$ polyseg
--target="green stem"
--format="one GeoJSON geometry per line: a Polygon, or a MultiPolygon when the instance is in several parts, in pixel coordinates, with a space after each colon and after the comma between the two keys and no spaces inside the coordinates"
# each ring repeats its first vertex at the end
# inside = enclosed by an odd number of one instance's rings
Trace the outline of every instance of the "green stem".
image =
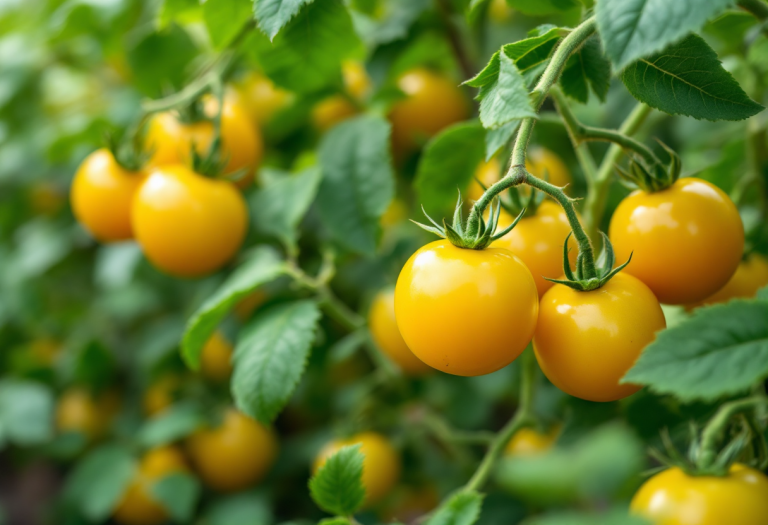
{"type": "Polygon", "coordinates": [[[536,363],[532,350],[528,348],[521,357],[521,388],[520,403],[517,411],[507,424],[497,433],[481,463],[475,473],[464,487],[463,491],[480,491],[490,475],[493,468],[503,452],[510,439],[521,429],[532,425],[534,421],[533,406],[535,389],[536,363]]]}
{"type": "Polygon", "coordinates": [[[718,446],[731,419],[736,415],[762,406],[766,406],[768,399],[763,395],[755,396],[734,401],[721,405],[717,412],[707,424],[702,433],[702,437],[697,465],[700,469],[706,469],[710,467],[714,464],[718,454],[718,446]]]}
{"type": "Polygon", "coordinates": [[[363,327],[366,323],[365,319],[351,309],[333,293],[327,285],[323,284],[317,288],[317,293],[320,305],[327,315],[343,326],[348,330],[353,331],[363,327]]]}

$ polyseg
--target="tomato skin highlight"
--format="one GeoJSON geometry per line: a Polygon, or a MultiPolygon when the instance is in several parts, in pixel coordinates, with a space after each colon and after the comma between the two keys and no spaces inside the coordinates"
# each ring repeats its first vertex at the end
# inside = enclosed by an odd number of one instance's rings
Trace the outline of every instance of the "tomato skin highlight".
{"type": "Polygon", "coordinates": [[[632,513],[650,519],[656,525],[768,525],[768,478],[761,472],[741,464],[734,464],[726,477],[704,476],[689,476],[676,466],[655,475],[644,483],[633,498],[630,507],[632,513]]]}
{"type": "Polygon", "coordinates": [[[399,331],[395,314],[395,307],[394,290],[385,290],[376,295],[371,306],[368,318],[368,322],[372,337],[382,352],[396,364],[406,375],[413,376],[422,375],[431,372],[432,368],[417,358],[405,343],[399,331]]]}
{"type": "Polygon", "coordinates": [[[682,178],[667,189],[653,193],[635,191],[620,203],[611,219],[609,232],[616,254],[617,260],[623,262],[632,254],[632,262],[624,271],[638,278],[648,286],[663,304],[687,304],[703,300],[722,288],[735,272],[741,259],[744,243],[744,230],[738,211],[728,196],[721,190],[708,182],[694,178],[682,178]]]}
{"type": "Polygon", "coordinates": [[[313,471],[317,472],[325,463],[329,457],[345,446],[360,444],[360,451],[364,456],[362,482],[366,492],[365,505],[369,506],[374,505],[390,492],[400,478],[401,468],[401,459],[399,454],[387,437],[376,432],[367,431],[357,434],[347,439],[340,439],[334,440],[324,446],[316,457],[313,466],[313,471]]]}
{"type": "Polygon", "coordinates": [[[463,376],[474,376],[487,374],[505,367],[520,355],[530,341],[536,326],[538,307],[538,296],[534,280],[526,266],[508,250],[492,247],[482,250],[472,250],[455,247],[448,240],[439,240],[426,245],[413,254],[400,272],[395,291],[395,309],[398,326],[407,345],[418,358],[432,367],[447,373],[463,376]]]}
{"type": "Polygon", "coordinates": [[[70,198],[73,211],[76,218],[96,239],[107,242],[125,240],[133,237],[131,221],[131,206],[134,195],[145,178],[144,173],[127,171],[119,165],[109,150],[102,148],[90,154],[82,163],[78,169],[72,184],[70,198]]]}
{"type": "Polygon", "coordinates": [[[273,431],[235,409],[230,409],[225,412],[222,424],[216,428],[204,428],[197,431],[186,440],[186,449],[196,471],[205,484],[216,491],[225,492],[238,491],[256,483],[264,478],[273,464],[278,452],[278,441],[273,431]]]}
{"type": "Polygon", "coordinates": [[[656,332],[666,327],[665,317],[658,301],[649,288],[636,278],[621,272],[600,288],[589,292],[577,291],[559,283],[545,293],[541,300],[538,323],[533,340],[533,347],[541,369],[550,381],[561,390],[575,397],[596,402],[614,401],[629,396],[641,388],[637,386],[618,382],[632,366],[642,351],[655,337],[656,332]]]}
{"type": "Polygon", "coordinates": [[[232,183],[221,180],[206,178],[181,165],[175,165],[154,169],[136,194],[133,205],[133,226],[136,238],[148,259],[157,267],[170,274],[182,277],[197,277],[213,272],[222,266],[235,255],[243,241],[247,230],[247,208],[242,196],[232,183]]]}
{"type": "Polygon", "coordinates": [[[724,287],[701,302],[688,305],[686,305],[686,309],[691,310],[700,306],[724,303],[737,298],[751,298],[755,297],[759,289],[768,285],[768,260],[760,254],[752,253],[744,260],[739,265],[736,271],[724,287]]]}

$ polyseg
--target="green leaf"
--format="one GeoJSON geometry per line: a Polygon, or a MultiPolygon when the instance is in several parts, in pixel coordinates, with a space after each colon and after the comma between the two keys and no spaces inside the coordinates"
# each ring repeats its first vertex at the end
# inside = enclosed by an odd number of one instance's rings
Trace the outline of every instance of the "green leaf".
{"type": "Polygon", "coordinates": [[[186,23],[199,21],[200,17],[201,6],[199,0],[164,0],[158,12],[157,25],[158,29],[164,30],[173,22],[186,23]]]}
{"type": "Polygon", "coordinates": [[[198,368],[202,349],[221,321],[234,305],[257,288],[283,275],[287,267],[273,248],[261,246],[253,250],[246,260],[239,266],[212,296],[208,298],[189,320],[181,344],[183,357],[189,366],[194,369],[198,368]]]}
{"type": "Polygon", "coordinates": [[[689,33],[701,29],[706,22],[734,4],[735,0],[599,0],[596,6],[596,15],[599,32],[607,54],[616,69],[621,70],[633,61],[650,55],[681,39],[689,33]]]}
{"type": "Polygon", "coordinates": [[[736,53],[746,47],[745,38],[748,30],[757,24],[757,19],[751,14],[745,11],[739,10],[728,10],[704,26],[704,33],[714,36],[717,38],[722,47],[718,46],[718,50],[722,53],[736,53]]]}
{"type": "Polygon", "coordinates": [[[140,429],[137,438],[143,447],[152,448],[169,444],[187,436],[205,423],[206,419],[199,407],[193,404],[184,402],[175,404],[158,415],[146,421],[140,429]]]}
{"type": "Polygon", "coordinates": [[[487,130],[485,137],[485,142],[486,146],[485,153],[485,160],[488,161],[504,146],[510,144],[510,142],[520,124],[520,120],[514,120],[496,129],[487,130]]]}
{"type": "Polygon", "coordinates": [[[565,94],[583,103],[587,103],[590,87],[600,101],[605,102],[610,84],[611,71],[610,63],[604,55],[599,40],[594,36],[584,44],[577,53],[573,54],[569,59],[559,81],[565,94]]]}
{"type": "Polygon", "coordinates": [[[475,171],[483,159],[485,146],[485,132],[480,124],[476,121],[456,124],[442,131],[427,143],[419,163],[414,184],[420,203],[429,214],[433,214],[437,217],[444,215],[454,208],[457,198],[457,191],[466,189],[473,179],[475,171]]]}
{"type": "Polygon", "coordinates": [[[763,301],[768,301],[768,286],[766,286],[757,291],[757,296],[756,296],[758,300],[763,301]]]}
{"type": "Polygon", "coordinates": [[[524,525],[650,525],[648,521],[639,517],[629,515],[626,509],[617,509],[617,510],[602,514],[597,514],[589,512],[558,512],[536,516],[526,521],[524,525]]]}
{"type": "Polygon", "coordinates": [[[672,328],[659,332],[655,341],[646,348],[634,366],[623,378],[621,382],[648,385],[654,392],[673,394],[684,401],[701,400],[711,400],[745,391],[768,376],[768,301],[734,300],[726,304],[700,308],[696,310],[693,316],[672,328]]]}
{"type": "Polygon", "coordinates": [[[394,195],[395,185],[389,144],[390,124],[380,117],[364,115],[343,122],[332,129],[326,135],[319,146],[319,160],[323,174],[323,180],[320,186],[318,201],[319,211],[325,225],[336,240],[350,250],[366,254],[375,253],[380,229],[380,218],[387,208],[394,195]]]}
{"type": "Polygon", "coordinates": [[[360,444],[342,447],[336,453],[329,457],[325,463],[310,480],[309,485],[311,495],[316,504],[322,509],[330,513],[342,516],[349,516],[355,513],[362,505],[365,498],[365,489],[362,483],[363,463],[364,457],[360,450],[360,444]]]}
{"type": "Polygon", "coordinates": [[[296,174],[288,174],[274,178],[270,183],[264,186],[252,195],[249,202],[251,221],[256,229],[266,234],[274,236],[290,247],[295,247],[298,234],[297,229],[301,220],[316,196],[321,178],[321,172],[315,166],[296,174]]]}
{"type": "Polygon", "coordinates": [[[472,525],[478,520],[482,506],[483,496],[475,491],[469,492],[460,492],[453,495],[437,509],[426,523],[426,525],[472,525]]]}
{"type": "Polygon", "coordinates": [[[682,41],[647,59],[642,59],[626,68],[622,75],[622,81],[634,97],[650,106],[670,114],[679,114],[707,120],[743,120],[761,111],[763,107],[749,98],[736,81],[722,66],[715,53],[702,38],[696,35],[690,35],[682,41]]]}
{"type": "Polygon", "coordinates": [[[232,379],[232,392],[239,409],[265,424],[270,423],[282,409],[295,389],[304,371],[315,333],[320,314],[317,304],[309,299],[273,306],[257,314],[241,333],[237,342],[234,358],[235,367],[232,379]]]}
{"type": "Polygon", "coordinates": [[[311,93],[327,87],[341,85],[341,60],[358,55],[363,46],[355,33],[349,13],[341,0],[317,0],[304,7],[297,16],[292,19],[272,41],[263,33],[255,32],[248,46],[256,55],[265,74],[277,84],[289,90],[301,93],[311,93]]]}
{"type": "Polygon", "coordinates": [[[557,13],[575,8],[579,6],[578,0],[507,0],[508,5],[514,9],[528,15],[539,16],[557,13]]]}
{"type": "Polygon", "coordinates": [[[226,48],[243,29],[246,24],[252,19],[252,7],[251,0],[205,0],[202,6],[204,20],[214,48],[220,50],[226,48]]]}
{"type": "Polygon", "coordinates": [[[76,353],[68,364],[72,367],[70,380],[77,383],[87,385],[97,390],[99,390],[109,387],[114,379],[116,365],[114,356],[104,345],[97,341],[90,341],[78,349],[76,353]]]}
{"type": "Polygon", "coordinates": [[[272,41],[279,32],[300,10],[304,6],[312,2],[314,0],[255,0],[255,14],[260,28],[272,41]]]}
{"type": "Polygon", "coordinates": [[[375,17],[352,9],[351,12],[357,33],[370,49],[380,45],[395,41],[406,37],[411,26],[423,11],[430,6],[430,0],[390,0],[379,3],[376,10],[375,17]]]}
{"type": "Polygon", "coordinates": [[[174,520],[186,522],[192,518],[194,514],[195,508],[201,492],[201,488],[200,484],[196,478],[188,474],[182,473],[174,473],[164,477],[152,484],[150,491],[153,497],[168,513],[174,520]]]}
{"type": "Polygon", "coordinates": [[[15,379],[5,379],[0,382],[0,443],[8,441],[17,445],[26,446],[44,443],[54,435],[52,426],[54,403],[52,392],[44,385],[29,381],[23,381],[15,379]]]}
{"type": "Polygon", "coordinates": [[[89,453],[86,457],[79,461],[67,482],[66,493],[69,499],[75,503],[86,517],[94,521],[103,521],[112,513],[129,484],[137,467],[136,461],[128,448],[118,445],[105,445],[89,453]]]}
{"type": "Polygon", "coordinates": [[[218,498],[212,503],[205,513],[205,525],[241,525],[245,524],[266,525],[273,523],[273,519],[269,501],[261,493],[247,492],[218,498]]]}
{"type": "Polygon", "coordinates": [[[189,35],[182,29],[176,25],[172,25],[162,32],[150,33],[136,40],[134,45],[127,51],[127,61],[130,66],[134,85],[144,94],[151,97],[157,97],[166,93],[169,87],[181,90],[187,80],[189,67],[193,59],[198,56],[198,50],[189,35]]]}

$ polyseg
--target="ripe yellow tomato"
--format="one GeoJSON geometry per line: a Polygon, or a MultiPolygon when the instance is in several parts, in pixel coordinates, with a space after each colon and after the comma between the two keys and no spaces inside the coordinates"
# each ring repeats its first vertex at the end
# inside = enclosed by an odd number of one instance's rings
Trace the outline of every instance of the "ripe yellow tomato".
{"type": "Polygon", "coordinates": [[[416,376],[432,371],[430,367],[417,358],[408,347],[400,334],[395,316],[394,290],[381,291],[375,298],[371,306],[368,318],[368,322],[372,337],[378,346],[405,374],[416,376]]]}
{"type": "MultiPolygon", "coordinates": [[[[555,284],[544,278],[559,278],[563,272],[563,246],[571,228],[564,210],[556,203],[545,199],[538,208],[535,215],[521,219],[512,231],[492,244],[496,247],[505,248],[521,259],[531,272],[540,297],[555,284]]],[[[577,242],[572,237],[569,241],[569,256],[571,264],[575,264],[578,251],[577,242]]],[[[507,227],[514,219],[503,211],[499,221],[499,230],[507,227]]]]}
{"type": "Polygon", "coordinates": [[[398,327],[408,347],[421,360],[432,367],[447,373],[464,376],[484,375],[505,367],[520,355],[530,341],[536,326],[538,307],[538,296],[535,282],[529,270],[519,259],[506,249],[491,247],[483,250],[461,249],[444,239],[426,245],[413,254],[400,272],[395,290],[395,309],[398,327]]]}
{"type": "Polygon", "coordinates": [[[126,525],[160,525],[167,522],[168,516],[165,510],[152,496],[152,488],[153,484],[172,474],[189,472],[181,451],[169,446],[154,449],[146,453],[139,465],[134,477],[115,510],[113,516],[116,522],[126,525]]]}
{"type": "Polygon", "coordinates": [[[658,301],[649,288],[636,278],[621,272],[596,291],[582,292],[557,283],[541,299],[538,322],[533,341],[535,354],[543,372],[552,383],[566,393],[585,400],[603,402],[621,399],[637,391],[640,387],[629,384],[619,384],[619,381],[632,366],[646,345],[653,341],[656,332],[666,327],[665,318],[658,301]]]}
{"type": "Polygon", "coordinates": [[[491,0],[488,12],[491,20],[498,23],[506,22],[510,20],[514,12],[507,2],[507,0],[491,0]]]}
{"type": "Polygon", "coordinates": [[[567,167],[563,162],[556,154],[549,150],[541,147],[533,147],[528,152],[526,162],[526,170],[532,174],[542,179],[545,179],[552,184],[559,187],[566,186],[572,182],[571,175],[567,167]]]}
{"type": "Polygon", "coordinates": [[[181,378],[175,375],[165,375],[150,385],[144,394],[143,399],[143,405],[144,411],[147,415],[152,416],[159,414],[172,405],[176,401],[179,396],[182,382],[181,378]]]}
{"type": "Polygon", "coordinates": [[[399,479],[401,470],[401,460],[399,454],[392,445],[387,437],[375,432],[363,432],[346,439],[332,441],[323,448],[315,459],[314,466],[315,472],[324,465],[328,458],[343,447],[351,445],[360,444],[360,451],[364,456],[362,482],[366,492],[365,504],[369,506],[378,502],[391,491],[399,479]]]}
{"type": "MultiPolygon", "coordinates": [[[[221,158],[227,160],[222,176],[243,172],[243,176],[235,183],[243,189],[253,182],[255,171],[261,161],[263,154],[263,141],[259,131],[252,122],[247,112],[234,96],[228,95],[224,100],[221,118],[221,158]]],[[[147,149],[153,153],[148,164],[153,167],[190,163],[192,145],[200,155],[205,155],[213,139],[214,129],[213,123],[207,120],[191,123],[183,123],[173,114],[168,112],[155,115],[150,121],[147,132],[146,143],[147,149]]],[[[207,98],[204,104],[206,116],[213,117],[218,109],[218,102],[212,98],[207,98]]]]}
{"type": "Polygon", "coordinates": [[[290,105],[293,99],[292,94],[274,85],[270,79],[256,72],[252,72],[243,78],[236,87],[241,102],[248,111],[252,119],[261,126],[268,123],[276,113],[290,105]]]}
{"type": "Polygon", "coordinates": [[[203,375],[210,380],[217,382],[222,382],[228,380],[233,370],[232,359],[233,348],[231,343],[217,329],[204,346],[201,355],[201,370],[203,375]]]}
{"type": "Polygon", "coordinates": [[[768,478],[761,472],[740,464],[734,464],[726,477],[704,476],[690,476],[677,467],[673,467],[651,477],[638,491],[632,500],[630,508],[632,513],[650,519],[656,525],[766,525],[768,521],[768,478]]]}
{"type": "Polygon", "coordinates": [[[79,167],[72,184],[70,196],[73,212],[78,221],[97,239],[103,241],[116,241],[128,239],[133,236],[131,221],[131,205],[134,195],[144,179],[144,174],[137,172],[133,172],[123,169],[117,162],[110,151],[106,149],[99,149],[88,156],[79,167]]]}
{"type": "Polygon", "coordinates": [[[735,272],[741,259],[744,243],[744,231],[737,208],[725,193],[710,183],[696,178],[679,179],[670,188],[654,193],[635,191],[620,203],[611,220],[609,232],[618,260],[623,262],[633,253],[632,262],[624,271],[642,280],[664,304],[688,304],[705,299],[724,286],[735,272]]]}
{"type": "Polygon", "coordinates": [[[404,73],[397,81],[398,88],[405,94],[405,98],[394,103],[388,116],[392,126],[392,144],[396,156],[401,157],[449,125],[466,119],[469,115],[469,107],[458,83],[424,68],[415,68],[404,73]]]}
{"type": "Polygon", "coordinates": [[[384,523],[400,523],[407,524],[416,523],[418,519],[426,515],[435,509],[439,505],[440,501],[439,494],[433,485],[426,485],[419,487],[406,486],[398,488],[394,493],[390,503],[381,516],[384,523]]]}
{"type": "Polygon", "coordinates": [[[342,63],[342,72],[345,89],[349,94],[359,100],[364,99],[369,93],[372,87],[370,78],[367,73],[364,66],[360,61],[348,60],[342,63]]]}
{"type": "Polygon", "coordinates": [[[505,455],[510,456],[532,456],[544,453],[550,450],[559,436],[560,429],[559,426],[554,426],[547,432],[540,432],[532,428],[523,428],[516,433],[508,443],[505,449],[505,455]]]}
{"type": "Polygon", "coordinates": [[[750,298],[755,297],[759,289],[768,285],[768,260],[760,254],[754,253],[740,263],[736,271],[725,286],[701,302],[685,306],[688,310],[704,305],[709,305],[728,302],[732,299],[741,298],[750,298]]]}
{"type": "Polygon", "coordinates": [[[75,387],[65,391],[59,399],[56,410],[56,427],[61,432],[78,432],[84,435],[88,440],[94,440],[104,436],[107,432],[119,409],[119,397],[113,392],[107,392],[96,395],[82,388],[75,387]]]}
{"type": "Polygon", "coordinates": [[[481,162],[474,173],[473,180],[470,185],[468,191],[468,197],[471,202],[479,200],[485,191],[483,185],[486,189],[501,179],[501,165],[496,158],[492,158],[489,162],[481,162]]]}
{"type": "Polygon", "coordinates": [[[134,234],[148,259],[160,269],[170,274],[183,277],[195,277],[210,273],[218,269],[235,255],[243,241],[247,230],[247,208],[242,196],[231,182],[200,176],[181,164],[154,169],[136,194],[133,204],[132,218],[134,234]]]}
{"type": "Polygon", "coordinates": [[[266,475],[277,456],[278,444],[276,437],[272,430],[263,426],[249,417],[234,409],[230,409],[225,412],[221,425],[216,428],[205,428],[197,431],[187,439],[186,448],[193,465],[203,482],[214,490],[225,492],[241,490],[261,480],[266,475]]]}
{"type": "Polygon", "coordinates": [[[345,120],[359,113],[357,109],[344,95],[333,95],[317,103],[313,109],[311,116],[314,127],[320,132],[324,132],[345,120]]]}

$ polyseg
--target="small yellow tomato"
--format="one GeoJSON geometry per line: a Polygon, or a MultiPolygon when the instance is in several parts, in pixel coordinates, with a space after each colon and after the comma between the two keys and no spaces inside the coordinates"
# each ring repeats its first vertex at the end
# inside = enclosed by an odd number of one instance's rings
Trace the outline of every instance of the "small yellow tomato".
{"type": "Polygon", "coordinates": [[[357,108],[344,95],[333,95],[317,103],[312,110],[311,118],[314,126],[318,131],[323,132],[328,130],[341,122],[350,118],[358,113],[357,108]]]}
{"type": "Polygon", "coordinates": [[[61,432],[78,432],[84,435],[88,440],[95,440],[104,436],[109,429],[119,409],[120,403],[117,394],[110,391],[96,395],[82,388],[75,387],[64,392],[58,401],[55,417],[57,429],[61,432]]]}
{"type": "Polygon", "coordinates": [[[236,88],[242,103],[247,109],[252,119],[260,125],[267,124],[281,110],[289,106],[294,98],[292,94],[276,86],[270,79],[263,75],[252,71],[237,84],[236,88]]]}
{"type": "Polygon", "coordinates": [[[505,367],[521,354],[530,341],[536,326],[538,307],[538,295],[534,279],[526,266],[508,250],[494,247],[478,250],[458,248],[445,239],[425,245],[413,254],[400,272],[395,290],[395,310],[398,327],[408,347],[421,360],[432,367],[447,373],[464,376],[484,375],[505,367]]]}
{"type": "Polygon", "coordinates": [[[752,253],[744,260],[738,266],[736,271],[724,287],[701,302],[685,306],[690,310],[703,305],[709,305],[728,302],[732,299],[741,298],[750,298],[755,297],[759,289],[768,285],[768,260],[760,254],[752,253]]]}
{"type": "Polygon", "coordinates": [[[507,0],[491,0],[488,10],[489,17],[493,21],[499,23],[507,22],[511,19],[514,12],[507,2],[507,0]]]}
{"type": "Polygon", "coordinates": [[[399,454],[392,445],[387,437],[375,432],[363,432],[346,439],[332,441],[323,448],[315,459],[314,466],[315,473],[324,465],[327,459],[343,447],[357,444],[361,444],[360,451],[364,456],[362,482],[366,492],[365,505],[370,506],[378,502],[391,491],[399,479],[401,470],[401,460],[399,454]]]}
{"type": "Polygon", "coordinates": [[[235,255],[243,241],[247,230],[247,208],[241,193],[228,181],[206,178],[181,165],[174,165],[154,169],[134,197],[132,217],[134,233],[147,258],[157,267],[170,274],[183,277],[195,277],[205,275],[218,269],[235,255]]]}
{"type": "Polygon", "coordinates": [[[225,413],[220,427],[199,429],[186,440],[186,449],[196,471],[205,484],[214,490],[225,492],[241,490],[258,482],[267,474],[277,456],[278,444],[276,437],[272,430],[263,426],[249,417],[234,409],[229,409],[225,413]]]}
{"type": "Polygon", "coordinates": [[[150,385],[145,392],[143,398],[143,408],[145,413],[150,416],[156,415],[162,412],[172,405],[177,399],[181,389],[182,381],[179,376],[169,374],[162,377],[150,385]]]}
{"type": "Polygon", "coordinates": [[[387,290],[377,294],[371,306],[368,318],[368,322],[372,337],[378,346],[405,374],[414,376],[424,374],[433,370],[432,368],[421,361],[411,352],[400,334],[395,315],[394,290],[387,290]]]}
{"type": "Polygon", "coordinates": [[[541,432],[532,428],[524,428],[518,431],[507,444],[505,448],[505,455],[510,456],[532,456],[542,454],[550,450],[558,438],[560,431],[559,426],[554,426],[547,432],[541,432]]]}
{"type": "Polygon", "coordinates": [[[551,183],[556,186],[561,187],[568,185],[572,182],[571,174],[566,166],[563,162],[556,154],[549,150],[541,147],[533,147],[528,152],[526,162],[526,170],[532,174],[551,183]]]}
{"type": "Polygon", "coordinates": [[[645,482],[632,499],[630,509],[632,513],[649,519],[656,525],[768,525],[768,478],[761,472],[741,464],[734,464],[725,477],[705,476],[690,476],[677,467],[673,467],[655,475],[645,482]]]}
{"type": "Polygon", "coordinates": [[[478,166],[474,174],[473,180],[470,185],[468,191],[468,199],[473,202],[479,200],[482,196],[485,190],[483,187],[487,188],[500,180],[501,176],[501,166],[499,162],[496,158],[492,158],[489,162],[481,162],[478,166]]]}
{"type": "Polygon", "coordinates": [[[116,241],[128,239],[133,236],[131,221],[131,206],[134,195],[144,179],[144,174],[126,170],[119,165],[109,150],[99,149],[88,156],[79,167],[72,184],[70,196],[73,212],[78,221],[97,239],[103,241],[116,241]]]}
{"type": "Polygon", "coordinates": [[[166,523],[169,518],[164,508],[156,501],[151,492],[153,484],[172,474],[189,472],[187,466],[181,453],[175,447],[161,447],[147,452],[140,463],[134,477],[113,513],[114,521],[126,525],[160,525],[166,523]]]}
{"type": "Polygon", "coordinates": [[[666,327],[665,317],[658,301],[649,288],[636,278],[621,271],[599,289],[587,292],[577,291],[559,283],[544,294],[540,303],[538,323],[533,340],[535,354],[543,372],[554,385],[572,396],[591,401],[603,402],[621,399],[637,391],[640,387],[629,384],[619,384],[620,380],[633,365],[642,351],[655,337],[656,332],[666,327]]]}
{"type": "Polygon", "coordinates": [[[367,73],[364,66],[361,62],[352,60],[347,60],[342,63],[342,71],[345,91],[358,100],[364,99],[369,93],[372,87],[370,78],[367,73]]]}
{"type": "Polygon", "coordinates": [[[225,338],[221,332],[217,330],[208,340],[204,346],[201,355],[201,371],[204,376],[209,379],[216,382],[223,382],[229,379],[233,370],[232,359],[233,348],[231,343],[225,338]]]}
{"type": "Polygon", "coordinates": [[[726,194],[709,182],[690,177],[681,179],[665,190],[649,193],[639,190],[632,193],[619,204],[610,222],[609,234],[619,261],[625,261],[632,254],[632,262],[624,271],[638,278],[648,286],[663,304],[687,304],[703,300],[722,288],[734,274],[741,259],[744,243],[744,230],[737,208],[726,194]]]}

